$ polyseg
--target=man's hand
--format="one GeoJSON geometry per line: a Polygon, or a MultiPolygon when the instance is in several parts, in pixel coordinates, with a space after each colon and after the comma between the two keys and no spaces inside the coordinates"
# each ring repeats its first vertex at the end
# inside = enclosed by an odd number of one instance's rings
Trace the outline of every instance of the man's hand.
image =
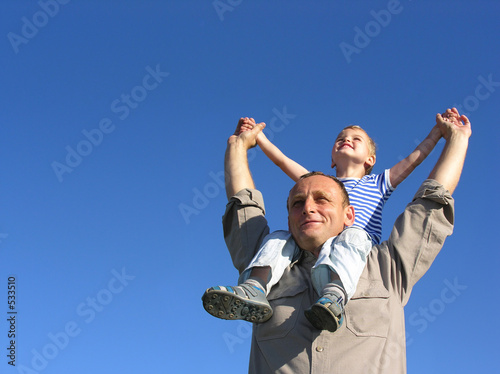
{"type": "Polygon", "coordinates": [[[262,123],[256,124],[254,119],[246,117],[239,120],[235,131],[233,135],[228,139],[228,144],[239,142],[244,148],[246,150],[256,146],[257,142],[256,141],[257,135],[265,128],[266,124],[262,123]]]}
{"type": "Polygon", "coordinates": [[[235,132],[234,135],[240,135],[243,131],[248,131],[254,128],[256,124],[254,118],[250,118],[246,117],[244,118],[240,118],[235,132]]]}
{"type": "Polygon", "coordinates": [[[247,154],[248,150],[256,145],[256,141],[257,135],[265,128],[265,123],[256,124],[252,118],[244,117],[239,120],[234,134],[229,137],[225,157],[225,176],[226,192],[228,200],[234,195],[243,189],[254,189],[255,187],[249,168],[247,154]]]}
{"type": "Polygon", "coordinates": [[[436,115],[436,125],[440,130],[446,141],[446,143],[438,161],[428,177],[439,182],[452,194],[457,186],[462,170],[465,159],[469,139],[471,135],[471,124],[467,117],[459,114],[456,108],[446,110],[446,113],[436,115]]]}
{"type": "Polygon", "coordinates": [[[469,119],[464,115],[460,115],[456,107],[451,109],[447,109],[444,114],[436,114],[436,122],[441,132],[443,137],[448,141],[452,135],[459,135],[468,138],[471,136],[471,125],[469,119]]]}

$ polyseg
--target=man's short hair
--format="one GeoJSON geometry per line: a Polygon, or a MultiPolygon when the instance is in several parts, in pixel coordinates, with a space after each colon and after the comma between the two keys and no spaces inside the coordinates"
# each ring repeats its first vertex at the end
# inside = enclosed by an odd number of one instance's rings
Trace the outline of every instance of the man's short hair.
{"type": "MultiPolygon", "coordinates": [[[[339,187],[341,191],[342,199],[342,205],[344,208],[350,205],[349,195],[348,194],[346,189],[344,185],[339,179],[334,176],[325,174],[323,172],[315,171],[314,171],[306,173],[299,178],[299,181],[313,176],[323,176],[332,179],[339,187]]],[[[287,197],[287,210],[289,210],[288,199],[287,197]]]]}

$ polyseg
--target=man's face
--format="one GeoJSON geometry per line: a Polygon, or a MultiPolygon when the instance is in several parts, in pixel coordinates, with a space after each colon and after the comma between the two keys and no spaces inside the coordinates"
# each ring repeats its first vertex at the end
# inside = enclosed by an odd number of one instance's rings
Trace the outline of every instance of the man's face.
{"type": "Polygon", "coordinates": [[[316,175],[298,181],[290,192],[288,203],[289,211],[289,230],[300,248],[313,252],[317,255],[322,244],[329,238],[337,235],[347,226],[351,225],[354,221],[354,210],[352,206],[343,206],[341,189],[334,180],[324,176],[316,175]]]}

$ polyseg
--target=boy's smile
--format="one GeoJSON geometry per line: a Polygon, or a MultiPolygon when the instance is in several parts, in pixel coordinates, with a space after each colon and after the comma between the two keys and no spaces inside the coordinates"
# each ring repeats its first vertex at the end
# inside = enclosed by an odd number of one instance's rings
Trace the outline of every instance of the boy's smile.
{"type": "Polygon", "coordinates": [[[340,145],[339,149],[344,148],[349,148],[354,149],[354,147],[349,143],[344,143],[340,145]]]}
{"type": "Polygon", "coordinates": [[[333,151],[333,156],[344,149],[350,149],[354,150],[356,154],[358,154],[359,158],[364,158],[369,156],[370,151],[369,151],[367,135],[362,130],[349,128],[342,131],[338,136],[335,143],[333,151]]]}
{"type": "MultiPolygon", "coordinates": [[[[364,130],[360,128],[352,128],[348,127],[341,131],[335,141],[332,151],[332,167],[337,167],[337,176],[345,177],[345,174],[353,174],[353,168],[359,169],[359,178],[366,174],[366,170],[372,167],[375,162],[375,157],[371,149],[371,140],[364,130]]],[[[354,174],[358,174],[356,171],[354,174]]]]}

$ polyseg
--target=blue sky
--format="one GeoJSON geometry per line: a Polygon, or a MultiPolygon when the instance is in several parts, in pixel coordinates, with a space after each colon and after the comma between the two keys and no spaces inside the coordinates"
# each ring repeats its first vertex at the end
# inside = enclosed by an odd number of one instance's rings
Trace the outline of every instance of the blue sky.
{"type": "MultiPolygon", "coordinates": [[[[499,2],[485,1],[259,1],[255,0],[156,1],[21,0],[3,3],[0,15],[1,97],[0,196],[0,321],[0,373],[142,373],[247,372],[250,339],[249,324],[216,320],[203,310],[200,297],[208,286],[234,283],[237,278],[222,237],[221,219],[226,201],[221,178],[226,140],[242,115],[268,123],[267,134],[283,151],[309,169],[330,172],[330,152],[335,136],[346,124],[360,124],[372,135],[379,147],[375,172],[389,168],[414,149],[435,124],[435,114],[455,105],[471,118],[473,133],[461,180],[456,192],[456,227],[434,264],[414,290],[406,310],[408,373],[490,373],[500,369],[497,358],[499,246],[496,239],[498,200],[494,190],[499,137],[498,109],[500,102],[499,2]],[[15,367],[9,366],[8,279],[16,278],[15,367]]],[[[256,149],[250,162],[256,185],[264,192],[271,229],[286,227],[285,195],[293,183],[256,149]]],[[[429,173],[442,148],[442,141],[425,162],[396,190],[384,209],[384,239],[388,236],[394,220],[429,173]]]]}

